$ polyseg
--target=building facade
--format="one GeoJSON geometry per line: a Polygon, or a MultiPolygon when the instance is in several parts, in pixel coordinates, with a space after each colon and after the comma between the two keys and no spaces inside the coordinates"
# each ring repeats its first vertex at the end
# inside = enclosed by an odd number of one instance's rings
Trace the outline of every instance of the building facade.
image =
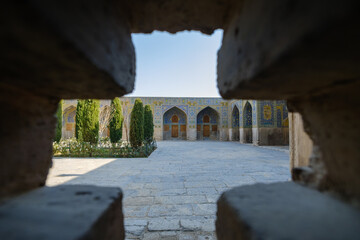
{"type": "MultiPolygon", "coordinates": [[[[219,98],[181,98],[159,97],[124,97],[120,99],[124,116],[123,133],[123,141],[128,138],[130,115],[136,98],[140,98],[144,105],[150,105],[153,112],[154,122],[154,136],[156,140],[191,140],[189,141],[202,140],[239,141],[242,143],[252,143],[256,145],[287,145],[289,141],[288,113],[285,101],[231,100],[226,100],[219,98]]],[[[69,138],[74,136],[75,128],[75,120],[77,100],[65,100],[63,106],[63,125],[62,134],[63,138],[69,138]]],[[[109,113],[110,100],[101,100],[100,105],[100,125],[108,111],[109,113]]],[[[100,135],[104,137],[108,135],[107,128],[102,128],[100,135]]]]}

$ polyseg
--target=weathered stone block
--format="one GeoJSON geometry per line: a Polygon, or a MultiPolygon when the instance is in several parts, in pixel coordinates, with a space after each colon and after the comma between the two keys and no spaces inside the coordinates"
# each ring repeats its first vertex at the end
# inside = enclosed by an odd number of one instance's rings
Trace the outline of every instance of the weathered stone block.
{"type": "Polygon", "coordinates": [[[54,136],[56,120],[54,116],[57,108],[58,100],[37,96],[26,91],[24,91],[8,86],[5,88],[0,88],[0,102],[3,107],[0,122],[0,150],[1,154],[0,165],[0,180],[1,184],[0,193],[0,197],[6,196],[24,191],[44,185],[48,171],[52,161],[52,140],[54,136]]]}
{"type": "Polygon", "coordinates": [[[308,92],[330,87],[335,83],[345,83],[349,79],[355,79],[359,77],[358,58],[360,50],[358,42],[359,36],[355,29],[360,20],[358,16],[359,4],[356,0],[351,0],[340,2],[333,0],[325,1],[295,1],[281,0],[274,2],[263,0],[245,0],[224,29],[224,35],[221,48],[218,53],[218,64],[217,71],[220,94],[225,98],[260,99],[287,99],[294,96],[303,95],[308,92]]]}
{"type": "Polygon", "coordinates": [[[111,98],[121,96],[133,90],[135,75],[135,53],[131,38],[130,28],[119,2],[113,1],[52,1],[31,0],[22,3],[7,1],[1,10],[1,19],[5,23],[1,35],[2,53],[0,57],[2,77],[2,82],[22,89],[26,89],[35,94],[60,98],[111,98]]]}
{"type": "Polygon", "coordinates": [[[125,239],[122,209],[122,191],[118,188],[112,188],[81,185],[62,185],[55,187],[46,187],[32,191],[11,199],[3,200],[0,207],[0,239],[6,239],[10,240],[15,239],[57,239],[61,240],[88,239],[125,239]]]}
{"type": "Polygon", "coordinates": [[[284,183],[262,184],[258,184],[238,187],[224,193],[218,201],[218,208],[216,224],[217,236],[219,240],[250,239],[338,239],[357,239],[360,233],[360,211],[330,196],[292,182],[282,182],[284,183]]]}

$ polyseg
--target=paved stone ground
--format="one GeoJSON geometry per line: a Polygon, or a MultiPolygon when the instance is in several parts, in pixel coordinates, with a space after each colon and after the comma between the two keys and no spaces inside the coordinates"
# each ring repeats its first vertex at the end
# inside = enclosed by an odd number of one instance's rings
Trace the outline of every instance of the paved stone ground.
{"type": "Polygon", "coordinates": [[[103,186],[114,186],[121,187],[124,192],[125,227],[128,239],[216,239],[214,232],[215,228],[216,202],[221,193],[235,186],[264,182],[286,181],[290,179],[289,166],[289,156],[287,152],[264,148],[232,142],[201,141],[196,142],[176,141],[158,142],[158,148],[149,158],[135,159],[82,159],[56,158],[46,185],[71,184],[91,184],[103,186]]]}

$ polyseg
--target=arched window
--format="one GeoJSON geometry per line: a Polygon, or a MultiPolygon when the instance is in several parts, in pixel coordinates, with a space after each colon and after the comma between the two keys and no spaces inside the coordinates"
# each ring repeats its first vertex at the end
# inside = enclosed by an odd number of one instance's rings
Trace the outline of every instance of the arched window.
{"type": "Polygon", "coordinates": [[[207,107],[203,109],[197,114],[197,139],[205,140],[206,139],[217,140],[218,138],[218,132],[219,116],[217,112],[217,111],[210,107],[207,107]]]}
{"type": "Polygon", "coordinates": [[[179,120],[177,115],[173,115],[171,119],[172,123],[177,123],[179,120]]]}
{"type": "Polygon", "coordinates": [[[208,115],[204,115],[203,119],[203,123],[209,123],[210,121],[210,117],[208,115]]]}

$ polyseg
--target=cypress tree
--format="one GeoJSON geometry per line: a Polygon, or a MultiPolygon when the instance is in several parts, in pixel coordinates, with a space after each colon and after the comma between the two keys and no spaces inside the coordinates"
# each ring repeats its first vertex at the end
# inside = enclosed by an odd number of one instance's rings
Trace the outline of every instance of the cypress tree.
{"type": "Polygon", "coordinates": [[[53,139],[57,142],[59,142],[61,140],[62,130],[62,117],[63,113],[62,108],[63,102],[61,99],[60,102],[59,102],[57,111],[56,115],[57,121],[55,133],[55,139],[53,139]]]}
{"type": "Polygon", "coordinates": [[[152,111],[150,105],[146,105],[144,109],[144,137],[145,141],[146,141],[150,142],[153,138],[154,131],[153,116],[152,111]]]}
{"type": "Polygon", "coordinates": [[[76,111],[75,128],[75,136],[78,141],[81,142],[83,141],[83,118],[84,114],[85,100],[78,100],[76,111]]]}
{"type": "Polygon", "coordinates": [[[110,141],[113,143],[119,142],[121,140],[122,136],[122,131],[123,119],[122,110],[119,98],[116,98],[111,101],[111,117],[109,125],[110,135],[110,141]]]}
{"type": "Polygon", "coordinates": [[[141,146],[144,139],[144,113],[143,104],[141,100],[140,99],[136,99],[131,113],[130,124],[130,142],[133,147],[137,147],[141,146]]]}
{"type": "Polygon", "coordinates": [[[99,138],[99,118],[100,100],[89,99],[85,100],[83,116],[83,140],[84,142],[97,143],[99,138]]]}

